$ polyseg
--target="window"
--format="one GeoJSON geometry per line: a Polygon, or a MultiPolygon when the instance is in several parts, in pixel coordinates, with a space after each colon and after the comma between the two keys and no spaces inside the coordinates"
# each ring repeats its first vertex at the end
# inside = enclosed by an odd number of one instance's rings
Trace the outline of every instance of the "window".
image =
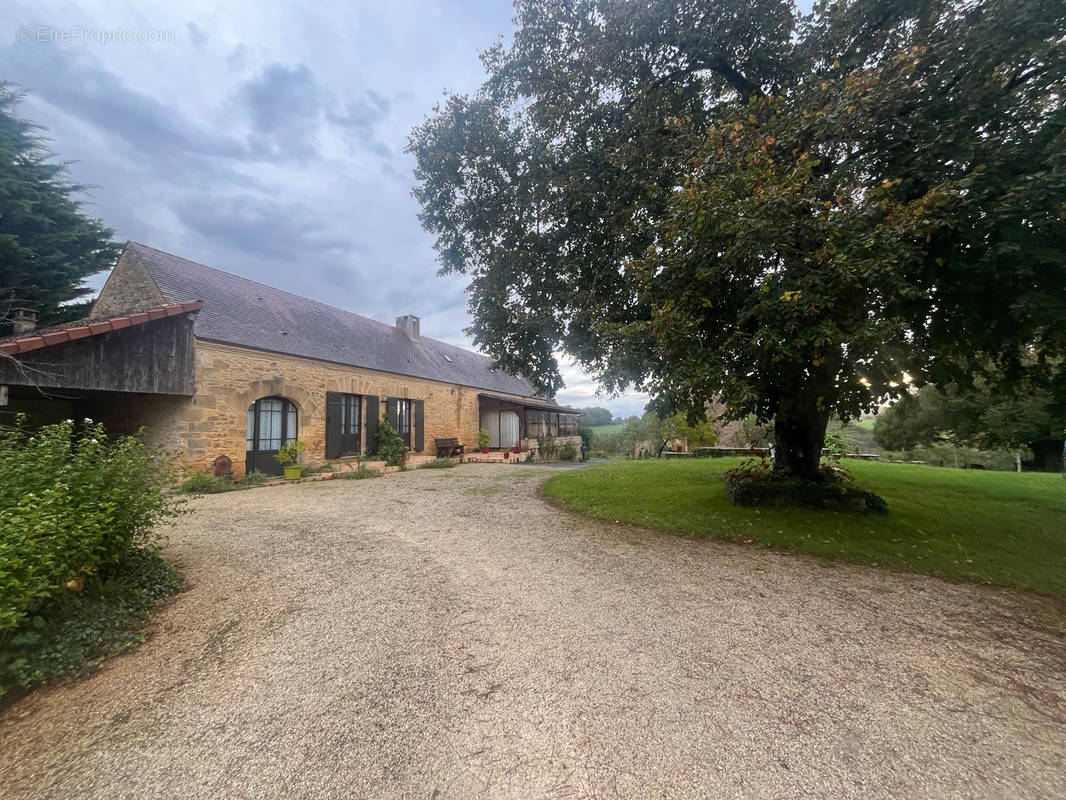
{"type": "Polygon", "coordinates": [[[411,429],[411,401],[404,399],[397,399],[397,432],[402,436],[408,437],[411,429]]]}
{"type": "Polygon", "coordinates": [[[577,415],[571,414],[559,414],[559,436],[572,436],[577,435],[579,424],[577,415]]]}
{"type": "Polygon", "coordinates": [[[532,439],[547,435],[547,412],[531,410],[527,410],[527,437],[532,439]]]}
{"type": "Polygon", "coordinates": [[[362,396],[347,394],[342,395],[340,409],[341,413],[340,426],[342,435],[351,435],[358,436],[360,432],[360,428],[362,412],[362,396]]]}
{"type": "Polygon", "coordinates": [[[278,451],[282,445],[297,439],[297,413],[294,405],[289,401],[282,398],[270,397],[258,400],[249,407],[247,415],[246,434],[246,450],[255,450],[263,452],[278,451]]]}
{"type": "Polygon", "coordinates": [[[298,434],[296,406],[290,401],[280,397],[265,397],[257,400],[249,406],[246,419],[246,471],[258,470],[271,474],[281,474],[281,466],[273,456],[282,446],[297,439],[298,434]]]}
{"type": "MultiPolygon", "coordinates": [[[[327,458],[336,458],[357,455],[361,452],[362,421],[364,398],[359,395],[331,392],[326,392],[326,441],[325,453],[327,458]]],[[[376,410],[372,411],[368,403],[367,412],[376,414],[376,410]]]]}

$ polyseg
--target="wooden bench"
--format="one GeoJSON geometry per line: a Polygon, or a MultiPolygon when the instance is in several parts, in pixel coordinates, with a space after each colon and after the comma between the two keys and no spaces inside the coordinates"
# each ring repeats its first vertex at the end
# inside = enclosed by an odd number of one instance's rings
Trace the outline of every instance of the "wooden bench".
{"type": "Polygon", "coordinates": [[[464,454],[464,445],[460,444],[458,438],[435,438],[435,443],[436,453],[438,458],[455,456],[464,454]]]}

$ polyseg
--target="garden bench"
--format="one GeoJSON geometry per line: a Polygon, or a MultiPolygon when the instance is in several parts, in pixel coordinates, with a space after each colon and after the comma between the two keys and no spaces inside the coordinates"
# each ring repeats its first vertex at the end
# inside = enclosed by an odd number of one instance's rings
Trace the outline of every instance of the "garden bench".
{"type": "Polygon", "coordinates": [[[460,444],[458,438],[453,437],[451,438],[438,438],[434,439],[437,456],[438,458],[464,454],[464,445],[460,444]]]}

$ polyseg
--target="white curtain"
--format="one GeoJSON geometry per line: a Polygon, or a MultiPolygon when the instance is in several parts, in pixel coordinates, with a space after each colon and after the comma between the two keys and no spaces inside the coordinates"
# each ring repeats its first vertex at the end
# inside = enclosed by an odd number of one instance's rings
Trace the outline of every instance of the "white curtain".
{"type": "Polygon", "coordinates": [[[519,441],[520,426],[518,412],[510,411],[483,411],[480,416],[480,427],[488,431],[490,439],[489,448],[506,448],[516,446],[519,441]]]}

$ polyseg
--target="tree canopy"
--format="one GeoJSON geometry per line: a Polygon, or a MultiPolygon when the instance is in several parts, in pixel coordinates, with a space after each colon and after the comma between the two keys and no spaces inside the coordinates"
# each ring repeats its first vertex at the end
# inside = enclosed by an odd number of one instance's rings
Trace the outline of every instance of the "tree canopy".
{"type": "Polygon", "coordinates": [[[828,418],[849,419],[903,392],[902,377],[945,383],[987,373],[989,379],[1047,385],[1062,378],[1047,367],[1066,352],[1066,8],[1059,0],[841,0],[819,3],[805,16],[785,0],[519,1],[514,42],[482,54],[489,77],[475,94],[450,96],[411,137],[423,224],[436,238],[442,273],[469,273],[473,339],[507,368],[527,375],[549,392],[561,385],[555,352],[567,351],[609,391],[647,390],[661,415],[681,410],[698,418],[709,400],[720,399],[732,418],[774,419],[779,469],[814,477],[828,418]]]}
{"type": "Polygon", "coordinates": [[[586,407],[577,409],[582,412],[581,425],[584,427],[591,427],[609,425],[613,423],[614,419],[613,415],[609,409],[598,407],[586,407]]]}
{"type": "Polygon", "coordinates": [[[92,290],[84,285],[85,278],[112,267],[118,247],[111,241],[112,231],[99,221],[84,214],[81,202],[74,198],[88,187],[70,182],[67,165],[53,161],[39,126],[18,116],[15,111],[22,95],[10,84],[0,82],[0,313],[19,307],[35,310],[42,324],[59,322],[85,311],[83,306],[72,307],[62,305],[86,296],[92,290]]]}
{"type": "Polygon", "coordinates": [[[1010,393],[996,392],[982,379],[971,385],[950,384],[944,387],[926,385],[915,393],[905,395],[877,416],[874,432],[877,443],[888,450],[908,450],[949,437],[954,441],[982,449],[1014,449],[1026,447],[1032,451],[1038,468],[1053,471],[1061,469],[1064,426],[1062,414],[1050,393],[1038,387],[1023,385],[1010,393]]]}

